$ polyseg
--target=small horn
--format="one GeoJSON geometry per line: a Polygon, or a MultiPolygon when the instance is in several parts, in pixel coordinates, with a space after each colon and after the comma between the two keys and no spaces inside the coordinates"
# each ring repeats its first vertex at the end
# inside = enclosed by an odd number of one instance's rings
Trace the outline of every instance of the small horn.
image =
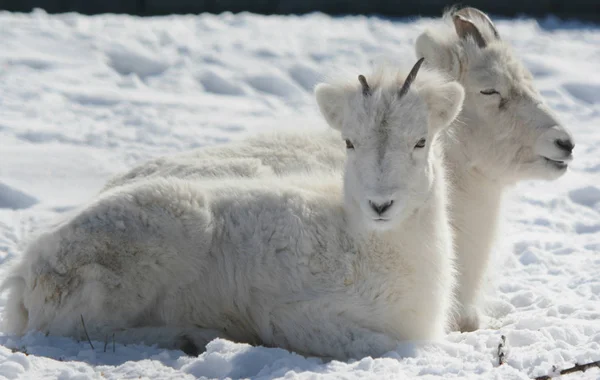
{"type": "Polygon", "coordinates": [[[398,97],[400,98],[404,96],[408,91],[412,83],[415,79],[420,68],[425,58],[420,58],[415,64],[408,75],[402,87],[399,92],[398,97]]]}
{"type": "Polygon", "coordinates": [[[369,86],[364,75],[360,75],[359,74],[358,79],[362,86],[363,94],[365,96],[369,96],[371,93],[371,91],[369,86]]]}

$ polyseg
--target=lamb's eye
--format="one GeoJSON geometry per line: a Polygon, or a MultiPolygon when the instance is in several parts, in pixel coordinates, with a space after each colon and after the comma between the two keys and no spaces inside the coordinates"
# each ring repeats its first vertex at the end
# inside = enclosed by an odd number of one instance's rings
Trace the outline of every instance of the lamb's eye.
{"type": "Polygon", "coordinates": [[[415,148],[421,148],[425,147],[426,141],[426,140],[427,139],[423,138],[421,139],[416,143],[415,148]]]}
{"type": "Polygon", "coordinates": [[[350,140],[346,139],[345,141],[346,145],[346,148],[349,149],[354,149],[354,146],[350,140]]]}
{"type": "Polygon", "coordinates": [[[480,91],[481,94],[486,95],[500,95],[500,93],[494,89],[488,89],[480,91]]]}

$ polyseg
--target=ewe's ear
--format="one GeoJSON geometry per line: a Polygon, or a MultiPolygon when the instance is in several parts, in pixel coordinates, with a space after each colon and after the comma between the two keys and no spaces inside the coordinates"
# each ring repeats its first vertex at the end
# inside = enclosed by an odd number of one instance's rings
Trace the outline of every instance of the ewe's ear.
{"type": "Polygon", "coordinates": [[[315,87],[315,95],[320,111],[330,126],[335,129],[340,130],[342,129],[345,101],[344,93],[332,85],[321,83],[315,87]]]}
{"type": "Polygon", "coordinates": [[[417,57],[424,57],[426,62],[429,67],[437,69],[448,74],[454,79],[458,80],[460,73],[460,64],[458,56],[452,49],[450,44],[441,36],[436,35],[431,31],[426,31],[419,36],[416,41],[415,48],[417,57]]]}
{"type": "Polygon", "coordinates": [[[429,111],[430,126],[436,131],[451,124],[461,111],[465,94],[462,86],[457,82],[450,82],[440,86],[434,86],[424,89],[425,93],[424,98],[427,104],[429,111]]]}

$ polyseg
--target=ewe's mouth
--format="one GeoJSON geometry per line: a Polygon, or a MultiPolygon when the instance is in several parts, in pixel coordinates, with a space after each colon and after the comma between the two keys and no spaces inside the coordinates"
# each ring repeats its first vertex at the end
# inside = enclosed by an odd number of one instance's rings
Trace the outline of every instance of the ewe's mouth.
{"type": "Polygon", "coordinates": [[[566,161],[556,160],[550,159],[546,157],[543,157],[547,163],[548,163],[552,165],[558,169],[564,169],[568,167],[568,163],[566,161]]]}
{"type": "Polygon", "coordinates": [[[387,222],[391,219],[378,218],[374,218],[373,221],[377,223],[387,222]]]}

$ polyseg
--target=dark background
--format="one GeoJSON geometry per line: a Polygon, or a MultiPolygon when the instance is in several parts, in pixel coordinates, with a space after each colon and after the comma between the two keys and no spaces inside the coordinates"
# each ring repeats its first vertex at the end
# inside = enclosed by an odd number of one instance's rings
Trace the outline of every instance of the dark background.
{"type": "Polygon", "coordinates": [[[195,14],[204,12],[219,13],[227,11],[236,12],[245,11],[264,14],[299,14],[318,11],[334,15],[349,14],[373,14],[391,17],[414,16],[439,16],[444,8],[454,5],[467,5],[479,8],[495,15],[510,17],[524,15],[537,17],[549,15],[554,15],[564,19],[574,19],[600,21],[600,0],[472,0],[461,3],[439,0],[418,0],[414,1],[394,0],[223,0],[0,0],[0,9],[15,11],[28,12],[35,8],[41,8],[50,13],[77,12],[86,14],[109,13],[124,13],[147,16],[180,13],[190,13],[195,14]]]}

